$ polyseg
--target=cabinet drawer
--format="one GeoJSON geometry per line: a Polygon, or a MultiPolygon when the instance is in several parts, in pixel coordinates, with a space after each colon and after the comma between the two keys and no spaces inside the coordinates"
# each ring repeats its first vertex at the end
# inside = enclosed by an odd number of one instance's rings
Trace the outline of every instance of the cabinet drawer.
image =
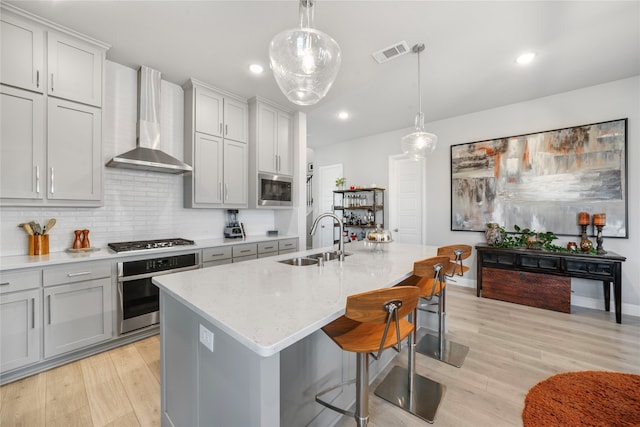
{"type": "Polygon", "coordinates": [[[257,244],[243,244],[241,245],[237,245],[233,246],[232,251],[233,256],[234,260],[238,257],[243,257],[251,255],[257,255],[257,244]]]}
{"type": "Polygon", "coordinates": [[[6,293],[40,287],[42,284],[42,270],[38,269],[34,270],[23,270],[0,273],[0,293],[6,293]]]}
{"type": "Polygon", "coordinates": [[[483,267],[482,272],[482,296],[488,298],[562,312],[570,313],[571,278],[556,275],[489,268],[483,267]]]}
{"type": "Polygon", "coordinates": [[[111,275],[111,264],[107,262],[89,262],[85,263],[81,263],[49,268],[44,270],[44,286],[48,286],[90,280],[99,278],[108,277],[111,275]]]}
{"type": "Polygon", "coordinates": [[[582,275],[589,276],[597,275],[603,278],[613,278],[615,269],[615,264],[603,261],[604,262],[595,262],[591,261],[587,262],[567,259],[565,262],[566,271],[578,277],[582,275]]]}
{"type": "Polygon", "coordinates": [[[562,266],[560,257],[531,256],[525,255],[520,256],[520,265],[523,267],[529,267],[547,271],[561,271],[562,266]]]}
{"type": "Polygon", "coordinates": [[[258,246],[258,254],[263,254],[273,252],[277,252],[279,248],[279,242],[275,241],[270,241],[272,242],[261,242],[257,244],[258,246]]]}
{"type": "Polygon", "coordinates": [[[289,239],[285,239],[278,242],[279,250],[282,254],[282,251],[289,250],[293,250],[297,249],[297,238],[293,238],[289,239]]]}
{"type": "Polygon", "coordinates": [[[232,246],[227,246],[225,247],[217,247],[205,249],[203,251],[202,260],[203,264],[208,262],[222,260],[227,259],[231,259],[232,255],[232,246]]]}
{"type": "Polygon", "coordinates": [[[517,265],[517,255],[514,253],[487,252],[486,252],[482,254],[482,260],[483,264],[513,265],[517,265]]]}

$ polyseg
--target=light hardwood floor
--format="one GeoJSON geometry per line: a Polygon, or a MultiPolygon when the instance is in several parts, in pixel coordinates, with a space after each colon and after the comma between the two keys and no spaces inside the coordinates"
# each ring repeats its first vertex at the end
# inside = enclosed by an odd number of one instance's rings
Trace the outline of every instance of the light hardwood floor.
{"type": "MultiPolygon", "coordinates": [[[[448,296],[448,338],[471,348],[462,368],[456,368],[421,355],[417,355],[417,372],[446,385],[446,392],[433,425],[450,427],[521,426],[521,413],[526,392],[538,382],[556,373],[580,370],[608,370],[640,374],[640,318],[623,316],[623,325],[616,324],[612,313],[573,307],[571,315],[476,297],[474,289],[450,286],[448,296]]],[[[159,368],[159,337],[157,336],[73,363],[1,387],[0,426],[159,426],[160,403],[159,368]]],[[[424,426],[424,422],[384,401],[373,394],[376,385],[391,367],[371,386],[369,427],[424,426]]],[[[393,361],[406,367],[406,349],[393,361]]],[[[354,420],[344,417],[338,426],[354,426],[354,420]]]]}

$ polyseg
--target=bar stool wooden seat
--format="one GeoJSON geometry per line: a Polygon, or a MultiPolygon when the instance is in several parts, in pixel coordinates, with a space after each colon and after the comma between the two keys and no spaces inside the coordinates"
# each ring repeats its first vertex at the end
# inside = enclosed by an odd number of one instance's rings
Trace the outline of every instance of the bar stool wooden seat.
{"type": "Polygon", "coordinates": [[[315,397],[317,402],[340,413],[354,417],[358,427],[365,427],[368,422],[368,357],[369,353],[376,352],[378,358],[383,350],[392,347],[400,351],[401,341],[410,336],[415,326],[403,318],[413,312],[417,306],[419,295],[419,289],[413,286],[399,286],[391,288],[376,290],[347,297],[345,315],[321,328],[342,350],[357,353],[356,379],[332,387],[319,392],[315,397]],[[333,405],[322,400],[321,396],[343,386],[356,382],[356,398],[355,411],[351,412],[333,405]]]}
{"type": "Polygon", "coordinates": [[[454,275],[463,276],[464,272],[469,270],[468,266],[463,265],[462,260],[466,259],[472,254],[472,248],[470,245],[462,244],[454,244],[456,245],[451,245],[439,247],[437,253],[438,256],[448,256],[450,263],[445,264],[444,275],[448,277],[453,277],[454,275]]]}
{"type": "Polygon", "coordinates": [[[445,339],[446,293],[446,280],[448,276],[444,273],[454,264],[453,272],[457,264],[450,261],[450,255],[441,255],[418,261],[414,263],[414,275],[420,278],[415,285],[420,288],[420,299],[426,303],[418,306],[418,310],[435,313],[438,317],[437,337],[427,333],[421,333],[416,340],[416,352],[436,359],[457,367],[461,366],[468,352],[468,347],[445,339]],[[434,311],[431,307],[436,307],[434,311]]]}

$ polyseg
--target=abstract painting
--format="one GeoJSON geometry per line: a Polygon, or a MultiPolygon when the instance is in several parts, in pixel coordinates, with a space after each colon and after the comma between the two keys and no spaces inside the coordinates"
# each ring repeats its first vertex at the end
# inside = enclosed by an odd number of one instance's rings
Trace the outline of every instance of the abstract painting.
{"type": "MultiPolygon", "coordinates": [[[[604,237],[628,237],[626,152],[627,140],[627,119],[616,120],[555,130],[451,146],[451,231],[484,231],[488,222],[498,223],[508,231],[513,231],[515,225],[540,232],[551,231],[558,235],[580,235],[580,229],[577,223],[578,212],[606,213],[606,225],[603,230],[604,237]]],[[[594,234],[591,225],[588,234],[594,234]]]]}

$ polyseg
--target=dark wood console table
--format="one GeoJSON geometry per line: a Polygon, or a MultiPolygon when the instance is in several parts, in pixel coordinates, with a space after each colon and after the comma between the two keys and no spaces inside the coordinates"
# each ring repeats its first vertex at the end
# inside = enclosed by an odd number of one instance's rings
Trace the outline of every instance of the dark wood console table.
{"type": "Polygon", "coordinates": [[[481,297],[484,281],[486,290],[492,290],[486,297],[561,311],[569,312],[570,292],[570,278],[575,277],[601,281],[603,285],[605,309],[610,311],[610,284],[613,283],[616,322],[621,324],[621,308],[622,264],[627,258],[612,252],[601,255],[561,252],[550,252],[539,250],[520,248],[497,248],[486,245],[477,245],[477,296],[481,297]]]}

